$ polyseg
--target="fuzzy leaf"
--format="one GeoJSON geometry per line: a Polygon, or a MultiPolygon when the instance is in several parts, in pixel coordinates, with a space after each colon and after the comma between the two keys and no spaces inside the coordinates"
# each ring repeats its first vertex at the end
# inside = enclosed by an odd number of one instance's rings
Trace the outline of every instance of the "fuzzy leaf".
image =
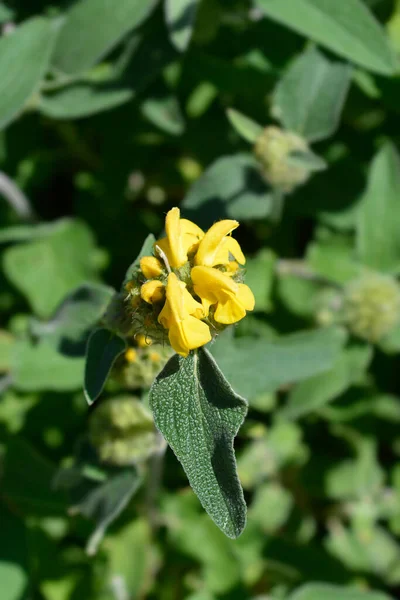
{"type": "Polygon", "coordinates": [[[214,360],[207,350],[201,349],[185,358],[176,355],[172,357],[154,383],[150,391],[150,404],[153,411],[156,425],[163,435],[182,464],[191,485],[205,509],[216,524],[228,537],[235,538],[239,536],[245,526],[246,516],[246,508],[240,483],[237,476],[233,445],[233,440],[247,412],[247,405],[244,399],[235,393],[220,371],[214,360]]]}

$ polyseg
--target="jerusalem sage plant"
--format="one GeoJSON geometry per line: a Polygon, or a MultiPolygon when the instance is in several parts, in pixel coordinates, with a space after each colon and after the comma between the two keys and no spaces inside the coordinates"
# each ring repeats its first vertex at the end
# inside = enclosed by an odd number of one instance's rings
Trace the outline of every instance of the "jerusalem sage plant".
{"type": "Polygon", "coordinates": [[[139,256],[128,270],[121,292],[114,296],[104,318],[105,328],[96,330],[89,339],[87,350],[85,393],[89,402],[93,402],[99,394],[115,360],[137,336],[148,338],[150,342],[169,344],[175,352],[150,388],[150,403],[156,425],[182,464],[191,485],[208,514],[227,536],[235,538],[242,532],[246,521],[246,507],[241,486],[237,475],[233,444],[233,440],[247,413],[247,401],[234,392],[205,346],[228,326],[238,322],[255,306],[254,296],[249,287],[243,283],[243,266],[245,258],[239,244],[230,234],[239,224],[234,220],[222,220],[214,224],[206,233],[191,221],[180,218],[179,208],[172,208],[166,216],[166,237],[157,241],[151,236],[147,239],[139,256]]]}

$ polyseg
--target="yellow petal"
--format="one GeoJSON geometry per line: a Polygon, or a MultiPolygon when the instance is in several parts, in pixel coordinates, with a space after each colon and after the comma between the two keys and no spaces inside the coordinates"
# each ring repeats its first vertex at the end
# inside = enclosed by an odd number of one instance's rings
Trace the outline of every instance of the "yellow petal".
{"type": "Polygon", "coordinates": [[[209,328],[207,324],[192,316],[188,316],[187,318],[173,325],[169,331],[169,338],[172,348],[179,354],[183,356],[188,356],[189,351],[207,344],[211,340],[211,336],[209,328]]]}
{"type": "Polygon", "coordinates": [[[181,267],[187,260],[187,254],[185,251],[183,244],[183,238],[180,223],[180,209],[174,206],[167,214],[165,222],[165,227],[168,240],[171,259],[170,266],[175,267],[181,267]]]}
{"type": "Polygon", "coordinates": [[[214,318],[218,323],[229,325],[237,322],[246,316],[246,311],[241,303],[237,297],[232,296],[224,302],[218,302],[216,310],[214,314],[214,318]]]}
{"type": "Polygon", "coordinates": [[[158,259],[152,256],[148,256],[140,258],[140,268],[146,279],[150,279],[155,278],[160,276],[162,272],[162,265],[158,259]]]}
{"type": "Polygon", "coordinates": [[[230,294],[236,294],[238,290],[238,284],[231,279],[228,275],[212,267],[197,266],[192,269],[191,275],[195,293],[202,299],[206,299],[212,304],[213,304],[220,300],[224,301],[230,294]]]}
{"type": "Polygon", "coordinates": [[[180,280],[180,285],[182,289],[182,293],[184,306],[187,311],[187,313],[201,319],[205,316],[205,311],[204,313],[203,305],[196,301],[186,288],[186,284],[180,280]]]}
{"type": "Polygon", "coordinates": [[[237,262],[241,264],[245,264],[246,260],[244,255],[239,244],[236,239],[235,239],[230,236],[229,236],[225,238],[225,246],[228,251],[234,258],[237,262]]]}
{"type": "Polygon", "coordinates": [[[239,300],[243,306],[247,311],[253,311],[255,304],[255,299],[253,294],[251,290],[247,285],[243,284],[239,284],[239,288],[237,296],[239,300]]]}
{"type": "Polygon", "coordinates": [[[148,303],[151,304],[159,302],[163,300],[165,296],[165,288],[162,282],[156,280],[152,280],[143,284],[140,291],[142,299],[148,303]]]}
{"type": "Polygon", "coordinates": [[[161,256],[158,250],[159,247],[161,250],[165,255],[168,261],[168,264],[171,265],[173,260],[170,249],[170,246],[167,238],[162,238],[158,240],[157,240],[154,245],[154,251],[157,256],[161,256]]]}
{"type": "MultiPolygon", "coordinates": [[[[219,252],[227,235],[239,226],[238,222],[234,220],[223,220],[214,224],[205,234],[199,245],[195,260],[196,265],[208,266],[211,267],[217,264],[223,264],[217,261],[219,260],[219,252]]],[[[223,249],[224,257],[227,253],[227,250],[223,249]]]]}

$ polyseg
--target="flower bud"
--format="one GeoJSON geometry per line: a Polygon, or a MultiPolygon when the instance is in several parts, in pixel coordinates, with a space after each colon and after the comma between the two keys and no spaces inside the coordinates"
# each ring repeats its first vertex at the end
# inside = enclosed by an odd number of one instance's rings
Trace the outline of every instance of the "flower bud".
{"type": "Polygon", "coordinates": [[[151,279],[159,277],[162,273],[162,265],[158,259],[152,256],[147,256],[140,259],[140,268],[146,279],[151,279]]]}
{"type": "Polygon", "coordinates": [[[310,174],[310,170],[303,166],[292,164],[289,161],[290,154],[295,151],[300,151],[309,152],[309,148],[307,143],[303,138],[293,133],[287,132],[275,126],[271,126],[264,129],[262,134],[257,138],[254,148],[254,153],[261,166],[262,173],[270,185],[280,189],[284,192],[291,192],[298,186],[305,183],[309,178],[310,174]]]}
{"type": "Polygon", "coordinates": [[[165,287],[163,283],[157,280],[150,280],[142,285],[140,293],[143,300],[149,304],[153,304],[162,301],[165,297],[165,287]]]}
{"type": "Polygon", "coordinates": [[[369,342],[377,342],[392,331],[400,321],[400,287],[398,283],[393,277],[377,273],[370,273],[351,283],[345,288],[343,308],[343,319],[353,334],[369,342]]]}

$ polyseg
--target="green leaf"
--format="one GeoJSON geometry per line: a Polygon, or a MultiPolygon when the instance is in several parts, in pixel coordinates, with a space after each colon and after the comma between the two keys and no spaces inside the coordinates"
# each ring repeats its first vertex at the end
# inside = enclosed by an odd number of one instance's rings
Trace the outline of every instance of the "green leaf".
{"type": "Polygon", "coordinates": [[[27,590],[29,582],[29,561],[27,545],[28,539],[27,530],[23,520],[10,512],[2,502],[0,502],[0,525],[2,533],[2,538],[4,542],[1,546],[0,551],[0,576],[2,595],[2,600],[19,600],[27,597],[27,590]]]}
{"type": "Polygon", "coordinates": [[[116,4],[107,0],[79,0],[68,12],[59,34],[53,57],[53,65],[59,70],[68,74],[79,74],[91,68],[117,45],[129,31],[137,27],[145,20],[152,10],[155,4],[154,0],[119,0],[116,4]]]}
{"type": "Polygon", "coordinates": [[[137,598],[144,595],[153,579],[153,570],[157,560],[158,550],[152,542],[152,534],[149,521],[143,518],[139,518],[129,523],[115,535],[109,536],[104,540],[103,548],[108,554],[110,562],[108,584],[110,588],[115,578],[121,578],[124,583],[124,587],[132,598],[137,598]]]}
{"type": "Polygon", "coordinates": [[[241,487],[237,475],[233,447],[233,440],[247,412],[247,406],[245,400],[235,393],[223,376],[214,360],[207,350],[201,349],[185,358],[174,355],[155,381],[150,391],[150,405],[153,411],[156,425],[163,435],[182,464],[191,485],[205,509],[216,524],[228,537],[235,538],[239,536],[245,526],[246,516],[246,508],[241,487]]]}
{"type": "Polygon", "coordinates": [[[191,37],[196,17],[199,1],[200,0],[166,0],[165,5],[165,17],[171,40],[175,47],[180,51],[185,51],[189,44],[191,37]]]}
{"type": "Polygon", "coordinates": [[[126,341],[108,330],[103,328],[94,331],[89,338],[87,346],[86,357],[84,385],[84,391],[87,402],[91,404],[96,400],[101,393],[106,382],[110,371],[116,359],[126,349],[126,341]]]}
{"type": "Polygon", "coordinates": [[[86,117],[101,112],[115,108],[131,100],[134,95],[134,89],[121,83],[79,83],[41,97],[37,108],[45,115],[54,119],[77,119],[86,117]]]}
{"type": "Polygon", "coordinates": [[[243,337],[232,339],[228,332],[221,336],[211,348],[212,353],[224,374],[236,390],[248,399],[264,392],[277,390],[280,386],[299,381],[331,369],[339,354],[344,341],[343,332],[334,328],[315,331],[297,333],[281,337],[276,340],[270,341],[260,338],[243,337]]]}
{"type": "Polygon", "coordinates": [[[327,165],[326,161],[316,154],[310,150],[296,150],[289,153],[288,157],[286,159],[286,163],[294,167],[306,169],[310,172],[319,172],[326,169],[327,165]]]}
{"type": "Polygon", "coordinates": [[[278,84],[274,92],[271,111],[274,117],[281,121],[285,128],[297,133],[310,141],[321,140],[331,135],[337,128],[344,103],[350,86],[352,68],[342,63],[335,63],[329,60],[314,47],[310,47],[305,52],[295,59],[278,84]]]}
{"type": "Polygon", "coordinates": [[[71,479],[68,472],[72,469],[60,470],[54,480],[54,484],[57,489],[65,489],[74,494],[76,500],[69,510],[70,514],[80,514],[95,522],[95,528],[87,543],[86,549],[89,555],[95,554],[109,525],[119,516],[141,484],[142,480],[136,468],[132,466],[121,469],[116,469],[110,472],[109,477],[104,480],[89,479],[84,473],[77,473],[71,479]]]}
{"type": "Polygon", "coordinates": [[[238,111],[234,109],[227,109],[227,116],[229,120],[232,125],[241,136],[247,141],[253,145],[257,139],[263,132],[263,127],[248,117],[238,111]]]}
{"type": "Polygon", "coordinates": [[[389,596],[380,592],[368,591],[364,591],[328,584],[310,583],[304,585],[289,596],[288,600],[362,600],[391,600],[389,596]]]}
{"type": "Polygon", "coordinates": [[[3,265],[5,274],[12,284],[22,293],[26,296],[36,314],[43,318],[49,317],[70,290],[87,280],[95,279],[95,266],[94,262],[95,250],[93,235],[89,229],[83,222],[68,220],[63,220],[42,238],[31,242],[11,247],[6,250],[3,255],[3,265]]]}
{"type": "Polygon", "coordinates": [[[54,44],[56,31],[51,22],[43,18],[39,17],[27,21],[21,25],[13,32],[0,38],[0,128],[3,128],[20,114],[24,106],[35,91],[45,74],[48,66],[52,49],[54,44]]]}
{"type": "Polygon", "coordinates": [[[104,285],[92,283],[88,283],[80,286],[66,297],[57,309],[51,320],[46,322],[32,321],[31,328],[32,334],[45,339],[56,345],[59,351],[66,353],[73,351],[75,345],[79,346],[80,342],[90,328],[95,325],[104,313],[114,293],[113,289],[104,285]]]}
{"type": "Polygon", "coordinates": [[[152,256],[154,253],[154,243],[157,241],[153,234],[149,234],[145,240],[140,251],[138,255],[128,268],[125,275],[124,282],[125,283],[130,280],[133,276],[138,267],[139,267],[140,259],[145,256],[152,256]]]}
{"type": "Polygon", "coordinates": [[[65,356],[56,350],[53,345],[45,340],[37,344],[33,344],[26,340],[20,340],[15,343],[11,367],[12,376],[16,388],[25,391],[39,391],[43,390],[70,391],[79,389],[82,385],[84,370],[84,358],[72,358],[65,356]]]}
{"type": "Polygon", "coordinates": [[[334,0],[296,0],[296,10],[293,10],[293,0],[256,0],[258,5],[262,9],[266,16],[290,28],[335,52],[341,56],[374,72],[385,75],[392,75],[397,69],[397,60],[393,50],[383,29],[370,11],[361,0],[348,0],[341,2],[334,0]]]}
{"type": "Polygon", "coordinates": [[[262,530],[266,534],[272,534],[278,531],[286,522],[293,507],[294,501],[292,495],[278,483],[273,482],[266,483],[258,487],[255,493],[253,501],[249,509],[249,520],[256,523],[262,530]]]}
{"type": "Polygon", "coordinates": [[[375,157],[370,168],[367,188],[361,200],[357,217],[356,234],[356,247],[359,260],[366,266],[382,271],[398,271],[400,267],[400,212],[398,208],[400,193],[400,159],[396,148],[390,143],[386,143],[375,157]]]}
{"type": "Polygon", "coordinates": [[[273,198],[266,184],[259,173],[255,160],[250,154],[237,154],[237,155],[221,157],[212,164],[190,189],[181,206],[195,220],[210,225],[217,219],[226,217],[240,220],[261,219],[270,214],[273,206],[273,198]]]}
{"type": "Polygon", "coordinates": [[[369,345],[359,345],[345,349],[339,357],[332,369],[325,373],[318,375],[298,384],[289,395],[287,404],[283,411],[285,418],[298,418],[311,412],[316,411],[340,395],[352,385],[358,382],[365,372],[372,358],[372,349],[369,345]]]}
{"type": "Polygon", "coordinates": [[[185,125],[182,113],[177,99],[172,94],[157,98],[147,98],[143,103],[141,109],[144,116],[157,127],[169,134],[174,135],[180,135],[184,132],[185,125]]]}
{"type": "Polygon", "coordinates": [[[270,250],[266,249],[262,249],[257,255],[247,260],[246,265],[246,271],[245,282],[251,289],[255,297],[255,311],[267,311],[271,310],[272,304],[271,298],[275,272],[276,255],[270,250]]]}

